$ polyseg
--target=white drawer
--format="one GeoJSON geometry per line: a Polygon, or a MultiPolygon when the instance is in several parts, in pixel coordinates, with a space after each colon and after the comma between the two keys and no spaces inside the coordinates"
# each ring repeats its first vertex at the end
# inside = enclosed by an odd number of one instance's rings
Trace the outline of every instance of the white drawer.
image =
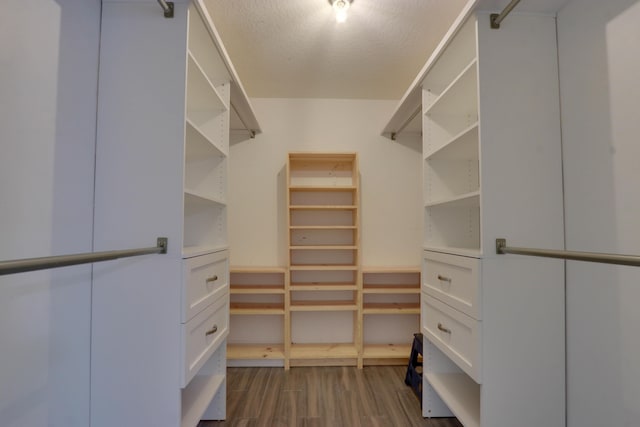
{"type": "Polygon", "coordinates": [[[422,293],[422,332],[425,338],[434,344],[465,372],[478,383],[481,383],[481,371],[480,367],[481,349],[481,322],[474,319],[450,307],[436,299],[422,293]]]}
{"type": "Polygon", "coordinates": [[[228,290],[228,280],[229,276],[228,269],[228,251],[223,251],[215,253],[204,255],[183,260],[182,324],[193,318],[194,316],[212,303],[228,290]]]}
{"type": "Polygon", "coordinates": [[[181,325],[181,332],[182,358],[181,387],[185,387],[220,345],[228,334],[229,310],[229,303],[228,292],[214,304],[211,305],[197,315],[187,323],[181,325]]]}
{"type": "Polygon", "coordinates": [[[425,251],[423,259],[423,290],[429,294],[462,312],[476,319],[481,320],[480,275],[480,259],[425,251]]]}

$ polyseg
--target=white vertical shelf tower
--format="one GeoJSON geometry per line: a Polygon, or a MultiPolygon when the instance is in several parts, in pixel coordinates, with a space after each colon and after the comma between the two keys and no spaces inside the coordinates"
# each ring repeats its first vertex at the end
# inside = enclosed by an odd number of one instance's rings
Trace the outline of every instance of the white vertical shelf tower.
{"type": "Polygon", "coordinates": [[[507,427],[564,426],[565,418],[564,266],[563,261],[495,255],[495,239],[503,237],[515,246],[563,248],[562,176],[558,76],[555,11],[535,10],[536,14],[511,12],[498,29],[490,28],[490,13],[483,10],[499,2],[470,1],[406,93],[383,133],[392,135],[414,105],[421,109],[423,141],[424,241],[421,305],[421,331],[424,336],[423,416],[434,417],[455,414],[465,427],[507,427]]]}
{"type": "Polygon", "coordinates": [[[231,110],[240,111],[252,134],[260,130],[252,109],[202,1],[174,2],[174,17],[166,20],[156,2],[125,2],[104,0],[102,9],[95,205],[95,251],[144,245],[158,236],[168,237],[168,255],[111,262],[95,266],[92,300],[91,426],[143,426],[194,427],[203,419],[223,420],[226,415],[226,343],[229,321],[229,278],[227,221],[227,175],[231,110]]]}

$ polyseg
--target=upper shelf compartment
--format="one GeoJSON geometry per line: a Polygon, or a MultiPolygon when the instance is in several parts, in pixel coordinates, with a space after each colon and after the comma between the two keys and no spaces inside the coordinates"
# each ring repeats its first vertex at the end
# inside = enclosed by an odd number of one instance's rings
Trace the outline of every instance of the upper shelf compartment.
{"type": "Polygon", "coordinates": [[[221,76],[221,80],[211,80],[212,86],[217,87],[224,81],[226,75],[226,81],[230,81],[230,104],[231,132],[230,143],[237,142],[250,138],[262,132],[248,96],[232,63],[216,29],[206,6],[206,2],[202,0],[194,0],[190,7],[196,7],[207,24],[207,26],[194,20],[189,21],[189,44],[190,50],[207,76],[215,75],[221,76]],[[211,52],[209,46],[212,41],[215,46],[217,52],[211,52]]]}
{"type": "Polygon", "coordinates": [[[319,191],[328,191],[340,189],[349,190],[356,188],[358,179],[358,172],[356,166],[356,155],[352,153],[319,155],[306,153],[290,153],[289,158],[290,165],[289,170],[289,187],[293,190],[313,191],[314,188],[319,191]]]}

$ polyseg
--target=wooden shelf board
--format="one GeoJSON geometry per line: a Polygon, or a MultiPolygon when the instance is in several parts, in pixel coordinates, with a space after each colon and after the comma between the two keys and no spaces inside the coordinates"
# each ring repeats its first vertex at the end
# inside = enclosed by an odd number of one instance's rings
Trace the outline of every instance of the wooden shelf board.
{"type": "Polygon", "coordinates": [[[346,153],[327,153],[290,152],[289,155],[289,160],[294,161],[317,162],[340,161],[340,162],[351,161],[355,160],[357,156],[356,152],[346,153]]]}
{"type": "Polygon", "coordinates": [[[358,187],[351,185],[330,185],[326,186],[320,185],[290,185],[288,189],[292,192],[353,192],[357,191],[358,187]]]}
{"type": "Polygon", "coordinates": [[[187,387],[182,390],[182,410],[181,427],[190,427],[198,424],[209,405],[212,399],[222,385],[225,379],[225,374],[219,375],[197,375],[192,379],[187,387]]]}
{"type": "Polygon", "coordinates": [[[358,228],[354,225],[348,225],[344,226],[340,225],[324,225],[320,226],[316,225],[310,225],[308,226],[290,226],[289,229],[292,230],[354,230],[358,228]]]}
{"type": "Polygon", "coordinates": [[[366,267],[362,267],[362,273],[365,274],[383,273],[387,273],[394,274],[392,273],[415,274],[421,274],[421,267],[417,266],[413,266],[403,267],[401,266],[397,267],[375,266],[368,266],[366,267]]]}
{"type": "Polygon", "coordinates": [[[438,374],[425,372],[426,379],[436,391],[442,400],[456,416],[465,427],[480,427],[480,386],[465,374],[438,374]]]}
{"type": "Polygon", "coordinates": [[[291,265],[290,268],[291,271],[338,271],[351,270],[355,271],[359,268],[355,265],[291,265]]]}
{"type": "Polygon", "coordinates": [[[419,301],[415,303],[363,303],[363,314],[420,314],[420,306],[419,301]]]}
{"type": "Polygon", "coordinates": [[[292,250],[357,250],[359,246],[351,245],[297,245],[295,246],[290,246],[289,249],[292,250]]]}
{"type": "Polygon", "coordinates": [[[235,285],[232,283],[230,287],[230,293],[233,294],[284,294],[285,290],[283,285],[235,285]]]}
{"type": "Polygon", "coordinates": [[[364,344],[362,357],[366,359],[378,359],[401,358],[408,361],[411,351],[411,344],[364,344]]]}
{"type": "Polygon", "coordinates": [[[356,210],[358,206],[354,205],[289,205],[289,210],[356,210]]]}
{"type": "Polygon", "coordinates": [[[358,308],[355,301],[339,301],[309,300],[304,300],[302,301],[291,301],[290,306],[290,311],[356,311],[358,308]]]}
{"type": "Polygon", "coordinates": [[[353,283],[290,283],[290,291],[357,291],[357,285],[353,283]]]}
{"type": "Polygon", "coordinates": [[[388,284],[363,284],[363,293],[366,294],[419,294],[421,290],[421,286],[418,282],[417,284],[402,284],[398,285],[388,284]]]}
{"type": "Polygon", "coordinates": [[[227,359],[236,360],[272,359],[279,360],[284,359],[284,344],[227,344],[227,359]]]}
{"type": "Polygon", "coordinates": [[[236,273],[250,273],[254,274],[263,273],[267,274],[276,273],[282,273],[282,274],[286,273],[287,269],[286,267],[265,267],[255,266],[257,267],[249,266],[231,266],[230,271],[231,274],[236,273]]]}
{"type": "Polygon", "coordinates": [[[333,358],[357,358],[358,354],[356,346],[352,343],[316,343],[312,344],[292,344],[290,351],[290,359],[310,359],[333,358]]]}
{"type": "Polygon", "coordinates": [[[255,315],[259,314],[276,315],[284,315],[284,303],[246,303],[230,302],[230,314],[239,315],[255,315]]]}

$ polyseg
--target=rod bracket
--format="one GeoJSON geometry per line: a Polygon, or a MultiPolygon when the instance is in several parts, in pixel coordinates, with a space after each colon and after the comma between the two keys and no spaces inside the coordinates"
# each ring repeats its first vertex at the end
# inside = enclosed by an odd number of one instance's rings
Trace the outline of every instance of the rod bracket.
{"type": "Polygon", "coordinates": [[[501,15],[497,13],[493,13],[491,14],[490,15],[490,27],[493,29],[499,29],[500,27],[500,22],[498,21],[498,17],[501,15]]]}
{"type": "Polygon", "coordinates": [[[390,137],[391,140],[394,141],[396,140],[396,132],[391,132],[390,137]]]}
{"type": "Polygon", "coordinates": [[[168,238],[164,237],[158,237],[157,240],[157,247],[162,248],[162,252],[161,250],[160,254],[165,254],[167,253],[168,243],[168,238]]]}
{"type": "Polygon", "coordinates": [[[503,248],[506,247],[506,239],[502,238],[497,238],[495,242],[496,252],[496,254],[502,254],[500,255],[506,254],[503,252],[503,248]]]}
{"type": "Polygon", "coordinates": [[[164,0],[157,0],[164,12],[164,17],[167,18],[173,18],[174,16],[174,2],[168,2],[164,0]]]}

